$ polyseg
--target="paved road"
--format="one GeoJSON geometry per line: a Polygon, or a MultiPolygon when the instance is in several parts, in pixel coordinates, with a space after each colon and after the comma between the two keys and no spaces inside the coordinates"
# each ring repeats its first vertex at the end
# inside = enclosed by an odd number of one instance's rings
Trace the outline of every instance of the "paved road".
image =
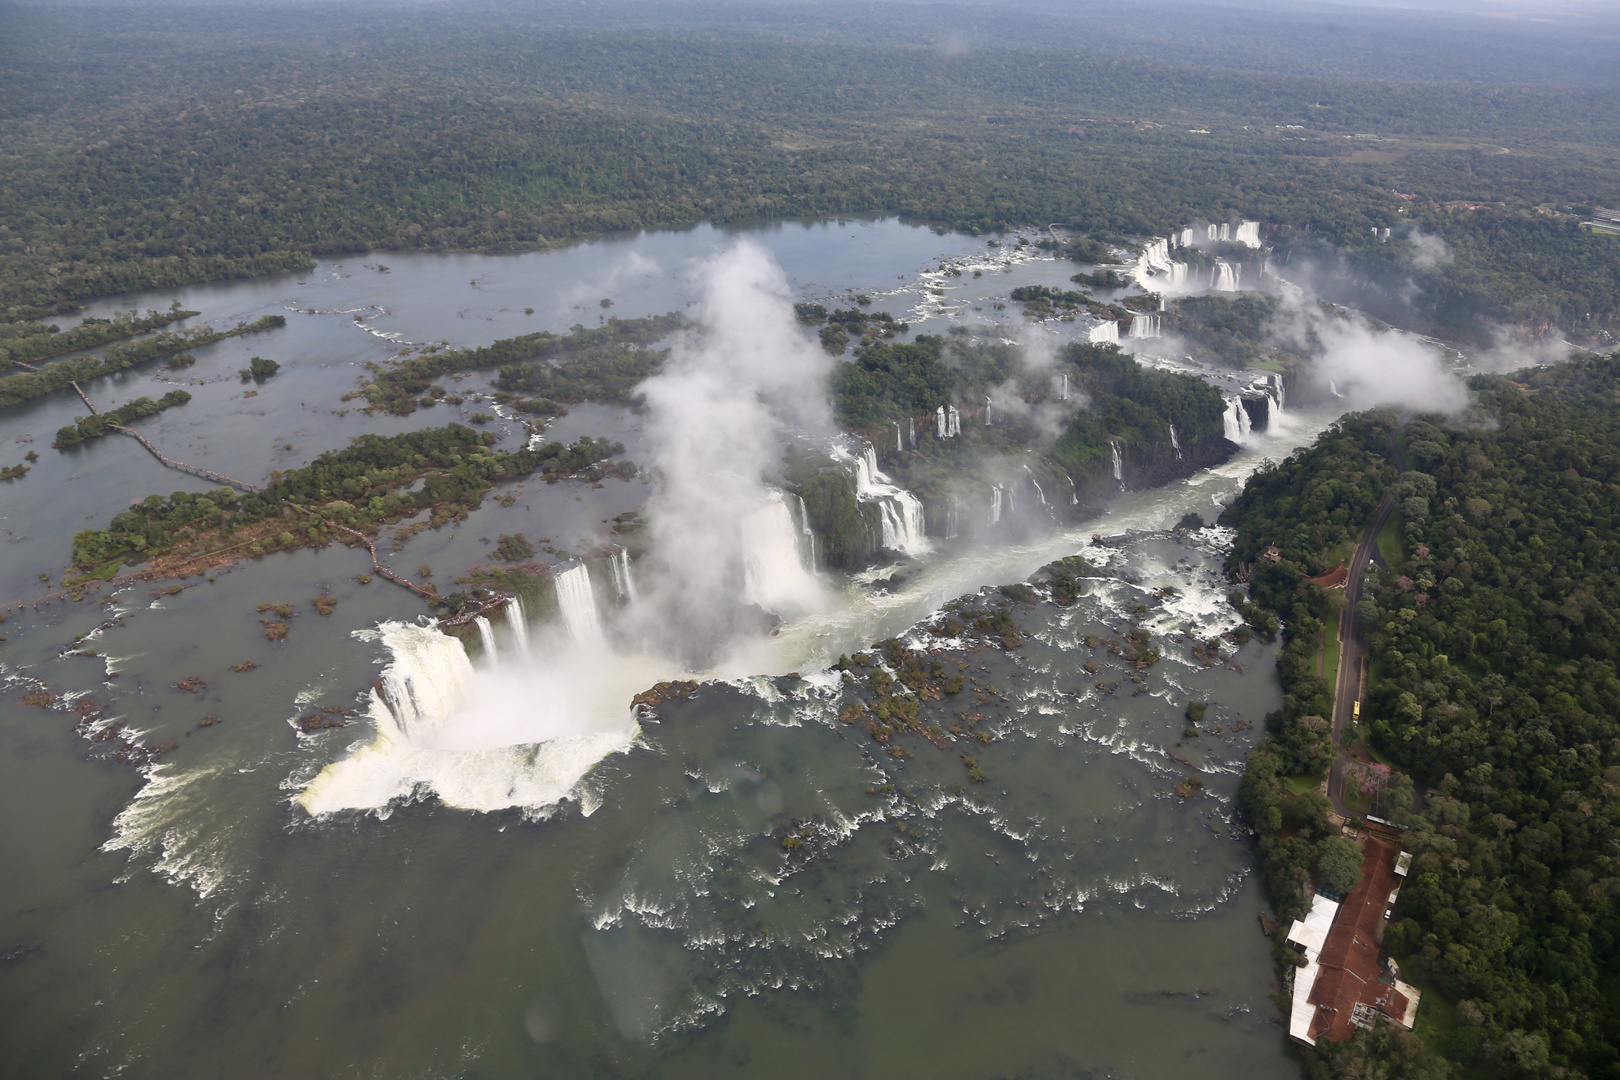
{"type": "MultiPolygon", "coordinates": [[[[1355,702],[1361,697],[1361,673],[1367,645],[1356,619],[1354,605],[1360,598],[1363,573],[1377,548],[1377,538],[1395,509],[1394,493],[1386,493],[1365,530],[1351,562],[1345,586],[1345,603],[1341,613],[1338,631],[1341,646],[1332,720],[1332,735],[1335,757],[1328,776],[1328,795],[1337,813],[1347,817],[1353,815],[1344,802],[1344,785],[1349,755],[1339,744],[1347,725],[1351,722],[1355,702]]],[[[1398,443],[1392,443],[1392,458],[1403,473],[1407,466],[1398,443]]]]}

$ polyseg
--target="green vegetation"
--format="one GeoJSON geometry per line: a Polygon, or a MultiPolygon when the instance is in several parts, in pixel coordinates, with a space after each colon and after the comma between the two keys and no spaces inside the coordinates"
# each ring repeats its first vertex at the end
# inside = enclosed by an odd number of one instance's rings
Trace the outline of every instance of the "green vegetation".
{"type": "MultiPolygon", "coordinates": [[[[158,8],[30,8],[7,24],[15,35],[74,43],[74,49],[17,52],[0,77],[7,106],[0,133],[12,157],[0,203],[0,304],[43,310],[65,301],[149,287],[302,270],[316,257],[381,248],[507,250],[540,247],[616,230],[836,214],[895,214],[977,232],[1054,222],[1086,234],[1063,252],[1087,262],[1106,259],[1106,245],[1202,218],[1239,214],[1276,224],[1277,258],[1297,265],[1328,250],[1345,264],[1344,285],[1389,298],[1387,320],[1477,336],[1479,313],[1532,330],[1548,323],[1591,338],[1620,316],[1620,252],[1556,205],[1618,205],[1612,87],[1395,82],[1383,47],[1347,59],[1338,43],[1315,38],[1302,65],[1274,50],[1226,58],[1238,71],[1197,66],[1207,47],[1169,50],[1137,33],[1129,80],[1119,79],[1119,57],[1094,50],[1098,26],[1065,24],[1061,39],[985,25],[984,47],[948,56],[914,23],[867,11],[836,19],[797,9],[771,13],[769,34],[682,9],[662,29],[560,28],[529,11],[496,8],[474,21],[432,10],[400,12],[383,28],[360,12],[328,12],[316,34],[300,10],[158,8]],[[1379,243],[1371,229],[1416,227],[1445,241],[1449,259],[1419,262],[1406,242],[1379,243]],[[1332,79],[1294,71],[1344,71],[1332,79]]],[[[1415,71],[1428,78],[1440,53],[1476,80],[1498,77],[1435,46],[1453,33],[1428,27],[1415,71]]]]}
{"type": "Polygon", "coordinates": [[[179,320],[196,316],[200,312],[182,310],[177,300],[166,313],[150,310],[144,318],[134,310],[116,313],[111,319],[88,317],[67,331],[61,331],[54,325],[30,320],[0,321],[0,368],[19,362],[33,362],[81,349],[96,347],[162,327],[179,320]]]}
{"type": "MultiPolygon", "coordinates": [[[[1404,844],[1417,855],[1385,942],[1412,976],[1437,990],[1457,1021],[1424,1051],[1386,1033],[1323,1052],[1333,1076],[1378,1067],[1392,1077],[1434,1077],[1480,1066],[1513,1076],[1608,1075],[1620,1064],[1620,1009],[1612,993],[1620,966],[1620,727],[1613,705],[1620,696],[1620,453],[1620,358],[1610,356],[1516,374],[1472,379],[1475,409],[1461,424],[1423,416],[1407,424],[1402,437],[1412,470],[1396,479],[1390,465],[1368,468],[1389,449],[1392,416],[1350,417],[1312,449],[1260,477],[1232,509],[1242,556],[1271,544],[1284,549],[1285,562],[1254,577],[1254,596],[1288,621],[1291,637],[1311,622],[1315,589],[1301,585],[1312,547],[1339,544],[1356,524],[1335,519],[1340,507],[1369,508],[1388,487],[1400,501],[1404,544],[1385,573],[1372,572],[1358,615],[1369,630],[1373,677],[1363,716],[1372,747],[1398,767],[1375,797],[1382,813],[1412,825],[1404,844]],[[1409,773],[1429,786],[1422,815],[1414,817],[1409,773]],[[1302,498],[1312,487],[1337,484],[1331,499],[1302,498]]],[[[1285,833],[1288,804],[1278,778],[1296,770],[1305,703],[1286,651],[1280,665],[1288,704],[1248,766],[1243,791],[1266,854],[1268,882],[1280,909],[1297,907],[1302,839],[1285,833]]]]}
{"type": "Polygon", "coordinates": [[[169,392],[157,401],[142,396],[116,409],[79,419],[75,425],[60,428],[56,433],[54,445],[59,448],[77,444],[107,434],[108,425],[126,425],[133,420],[157,415],[161,410],[187,403],[192,397],[187,391],[176,389],[169,392]]]}
{"type": "MultiPolygon", "coordinates": [[[[838,363],[831,380],[836,418],[845,428],[865,435],[879,448],[883,466],[923,502],[929,528],[940,533],[952,502],[985,504],[992,486],[1019,477],[1031,477],[1064,514],[1071,495],[1099,494],[1119,488],[1113,477],[1113,446],[1117,443],[1133,484],[1146,485],[1226,457],[1231,451],[1223,436],[1221,394],[1199,378],[1147,369],[1112,345],[1065,345],[1049,370],[1030,370],[1016,346],[959,336],[920,335],[910,342],[867,340],[857,347],[853,359],[838,363]],[[942,439],[937,437],[936,410],[954,403],[964,416],[960,436],[942,439]],[[1059,400],[1053,386],[1067,374],[1072,397],[1087,396],[1087,408],[1059,400]],[[995,426],[969,421],[983,415],[983,401],[992,394],[1007,404],[993,407],[995,426]],[[897,452],[893,431],[916,427],[917,445],[897,452]],[[1176,426],[1185,457],[1175,457],[1169,425],[1176,426]]],[[[803,498],[825,564],[838,569],[856,569],[868,563],[882,533],[879,506],[859,503],[848,469],[823,456],[795,453],[789,455],[783,479],[803,498]]]]}
{"type": "Polygon", "coordinates": [[[569,447],[555,442],[540,449],[493,453],[471,428],[455,425],[392,436],[363,435],[345,449],[324,454],[307,466],[273,474],[262,493],[243,494],[225,487],[203,494],[154,495],[113,517],[108,527],[76,533],[73,546],[73,562],[83,569],[161,556],[176,568],[214,552],[249,543],[253,554],[292,547],[321,546],[336,538],[328,522],[367,532],[382,524],[430,510],[432,526],[463,519],[495,483],[542,471],[549,480],[583,470],[600,478],[594,464],[624,451],[621,444],[585,437],[569,447]]]}
{"type": "Polygon", "coordinates": [[[557,402],[626,401],[631,388],[661,368],[665,354],[641,347],[671,335],[688,325],[683,315],[674,313],[627,320],[612,318],[600,327],[574,326],[567,336],[542,332],[497,341],[488,346],[455,350],[428,349],[417,355],[404,355],[387,365],[373,367],[373,377],[358,391],[373,407],[404,415],[447,396],[444,388],[431,385],[435,378],[469,370],[501,368],[494,385],[506,392],[520,391],[545,394],[543,399],[524,403],[524,411],[548,416],[566,412],[557,402]]]}
{"type": "Polygon", "coordinates": [[[241,370],[240,374],[244,380],[251,379],[261,382],[277,373],[281,367],[277,361],[255,356],[250,358],[249,367],[241,370]]]}
{"type": "Polygon", "coordinates": [[[1178,299],[1171,305],[1163,321],[1163,330],[1173,331],[1197,347],[1199,355],[1219,360],[1234,368],[1258,367],[1273,370],[1287,370],[1298,366],[1301,357],[1268,342],[1270,324],[1279,313],[1280,303],[1276,297],[1268,294],[1241,294],[1234,296],[1213,295],[1178,299]]]}
{"type": "Polygon", "coordinates": [[[0,378],[0,408],[36,398],[72,383],[118,372],[144,362],[216,342],[232,336],[282,327],[286,320],[282,315],[266,315],[250,324],[242,323],[226,331],[216,331],[206,325],[175,332],[166,331],[138,342],[114,344],[106,349],[102,357],[89,357],[49,364],[37,372],[20,372],[0,378]]]}

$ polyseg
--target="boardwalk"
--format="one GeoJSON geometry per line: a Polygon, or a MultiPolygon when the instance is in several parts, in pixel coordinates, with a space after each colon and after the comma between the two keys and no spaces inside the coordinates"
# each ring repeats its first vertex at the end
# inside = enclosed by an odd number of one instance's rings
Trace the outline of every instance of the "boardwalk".
{"type": "Polygon", "coordinates": [[[108,428],[135,438],[161,462],[167,466],[223,484],[248,493],[261,493],[263,489],[218,473],[169,458],[160,452],[149,440],[134,430],[115,424],[107,424],[108,428]]]}

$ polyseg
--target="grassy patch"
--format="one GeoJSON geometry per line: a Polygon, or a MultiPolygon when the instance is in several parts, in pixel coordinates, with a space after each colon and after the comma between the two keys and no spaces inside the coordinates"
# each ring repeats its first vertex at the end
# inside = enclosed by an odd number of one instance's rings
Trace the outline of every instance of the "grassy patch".
{"type": "Polygon", "coordinates": [[[1271,357],[1256,357],[1249,360],[1247,364],[1248,368],[1282,373],[1286,370],[1281,361],[1271,357]]]}
{"type": "Polygon", "coordinates": [[[1287,790],[1296,795],[1319,790],[1324,778],[1322,774],[1303,774],[1284,778],[1284,783],[1287,790]]]}
{"type": "Polygon", "coordinates": [[[1394,512],[1390,517],[1378,534],[1376,543],[1385,560],[1389,565],[1394,566],[1404,562],[1406,558],[1405,546],[1401,536],[1401,522],[1399,512],[1394,512]]]}

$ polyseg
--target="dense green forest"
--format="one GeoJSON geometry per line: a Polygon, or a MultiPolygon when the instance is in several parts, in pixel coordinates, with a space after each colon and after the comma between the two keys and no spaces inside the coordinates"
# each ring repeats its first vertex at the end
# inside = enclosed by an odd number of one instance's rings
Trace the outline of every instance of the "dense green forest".
{"type": "Polygon", "coordinates": [[[1389,566],[1374,573],[1356,613],[1370,633],[1371,681],[1358,736],[1427,788],[1421,813],[1413,813],[1412,788],[1401,782],[1379,808],[1410,828],[1405,846],[1418,853],[1385,942],[1407,972],[1441,996],[1428,1006],[1445,1019],[1431,1045],[1419,1049],[1403,1033],[1379,1032],[1322,1052],[1322,1075],[1433,1078],[1487,1068],[1511,1077],[1620,1075],[1620,761],[1620,622],[1620,452],[1620,357],[1473,379],[1474,409],[1460,421],[1421,416],[1400,427],[1392,413],[1350,417],[1310,449],[1257,476],[1229,513],[1239,532],[1234,568],[1275,544],[1285,559],[1253,576],[1249,615],[1263,627],[1281,615],[1289,641],[1279,662],[1287,703],[1249,763],[1243,794],[1260,835],[1269,884],[1281,914],[1298,912],[1326,825],[1324,798],[1289,795],[1284,777],[1322,769],[1330,752],[1321,722],[1329,692],[1309,667],[1326,598],[1301,577],[1336,561],[1386,490],[1399,499],[1399,540],[1383,548],[1389,566]],[[1397,476],[1388,451],[1397,433],[1411,469],[1397,476]]]}
{"type": "Polygon", "coordinates": [[[1357,259],[1377,248],[1370,231],[1414,222],[1448,240],[1453,258],[1428,269],[1420,300],[1442,310],[1428,322],[1450,330],[1454,311],[1596,335],[1615,326],[1617,245],[1543,209],[1620,202],[1612,86],[1414,84],[1201,66],[1188,62],[995,44],[951,55],[880,19],[869,33],[833,30],[810,8],[759,16],[796,22],[772,34],[743,19],[732,32],[590,27],[594,15],[493,10],[481,21],[421,9],[371,21],[355,10],[260,9],[143,7],[136,9],[14,9],[10,41],[53,40],[57,47],[0,52],[0,136],[9,150],[0,204],[0,305],[39,305],[144,287],[301,269],[315,256],[373,248],[526,248],[619,229],[839,213],[897,214],[973,231],[1054,222],[1108,238],[1153,233],[1197,218],[1256,217],[1357,259]]]}

